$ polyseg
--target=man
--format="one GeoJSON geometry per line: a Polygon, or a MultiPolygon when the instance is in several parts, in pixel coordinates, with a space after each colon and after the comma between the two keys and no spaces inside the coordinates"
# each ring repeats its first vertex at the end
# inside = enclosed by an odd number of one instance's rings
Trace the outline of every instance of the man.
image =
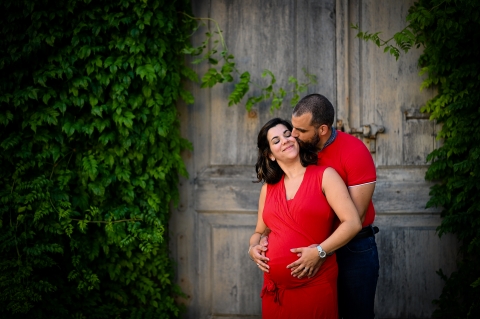
{"type": "MultiPolygon", "coordinates": [[[[301,147],[318,152],[318,164],[333,167],[339,174],[347,186],[351,197],[357,209],[363,227],[357,236],[345,246],[336,251],[336,256],[339,270],[338,279],[338,300],[340,317],[344,319],[357,318],[374,318],[374,301],[379,269],[378,254],[374,236],[378,229],[372,226],[375,216],[375,210],[371,199],[375,188],[376,174],[374,163],[370,153],[362,141],[351,135],[332,129],[334,118],[334,108],[327,98],[319,94],[310,94],[301,99],[293,110],[292,119],[293,130],[291,135],[296,137],[301,147]]],[[[323,261],[334,252],[326,252],[328,256],[321,258],[326,253],[316,243],[308,247],[297,248],[290,250],[301,258],[288,266],[292,271],[292,275],[299,278],[316,275],[323,261]]],[[[267,241],[262,241],[264,245],[268,245],[267,241]]],[[[263,252],[268,248],[264,247],[263,252]]]]}

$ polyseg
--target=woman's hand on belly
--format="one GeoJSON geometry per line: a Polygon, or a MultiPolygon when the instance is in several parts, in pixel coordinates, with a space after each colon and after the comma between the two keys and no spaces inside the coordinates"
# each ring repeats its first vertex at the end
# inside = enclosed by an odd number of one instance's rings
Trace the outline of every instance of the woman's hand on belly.
{"type": "Polygon", "coordinates": [[[259,244],[249,248],[249,254],[252,260],[256,263],[260,270],[261,270],[268,273],[270,268],[268,264],[267,264],[269,260],[270,259],[265,256],[265,252],[267,251],[267,247],[266,247],[259,244]]]}
{"type": "MultiPolygon", "coordinates": [[[[271,255],[269,264],[270,268],[269,270],[268,278],[272,280],[279,286],[287,288],[292,288],[297,287],[304,284],[308,279],[306,278],[300,279],[292,276],[290,269],[287,268],[287,265],[293,261],[290,257],[282,256],[279,258],[272,257],[271,255]]],[[[286,251],[290,254],[289,250],[286,251]]]]}
{"type": "Polygon", "coordinates": [[[304,247],[291,249],[292,254],[296,254],[299,258],[294,262],[286,266],[291,270],[291,275],[300,279],[306,276],[310,278],[316,275],[316,274],[326,259],[326,258],[319,258],[317,247],[316,249],[317,244],[313,244],[308,247],[304,247]]]}
{"type": "MultiPolygon", "coordinates": [[[[298,261],[299,257],[290,249],[293,247],[304,247],[312,243],[311,241],[305,238],[300,237],[296,234],[282,233],[280,237],[277,233],[272,232],[269,237],[268,244],[268,249],[266,252],[266,257],[269,258],[270,274],[271,276],[281,280],[296,282],[306,276],[295,277],[291,275],[291,270],[288,266],[298,261]],[[281,277],[281,279],[277,277],[281,277]]],[[[314,248],[316,252],[316,259],[320,259],[318,256],[318,251],[314,248]]],[[[316,274],[316,270],[312,275],[316,274]]],[[[313,245],[315,248],[317,245],[313,245]]]]}

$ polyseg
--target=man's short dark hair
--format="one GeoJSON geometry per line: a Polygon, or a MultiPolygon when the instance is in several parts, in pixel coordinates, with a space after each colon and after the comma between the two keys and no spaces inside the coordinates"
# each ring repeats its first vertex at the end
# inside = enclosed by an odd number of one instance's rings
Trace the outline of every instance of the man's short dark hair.
{"type": "Polygon", "coordinates": [[[334,108],[330,101],[324,96],[320,94],[311,94],[304,97],[298,102],[293,111],[293,116],[298,117],[304,114],[308,113],[312,113],[312,119],[310,124],[316,128],[317,128],[324,124],[330,127],[333,125],[334,119],[334,108]]]}

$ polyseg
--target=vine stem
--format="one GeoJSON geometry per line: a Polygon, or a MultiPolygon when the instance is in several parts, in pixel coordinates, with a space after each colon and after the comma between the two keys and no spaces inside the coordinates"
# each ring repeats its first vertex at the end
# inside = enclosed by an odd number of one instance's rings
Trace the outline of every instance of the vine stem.
{"type": "Polygon", "coordinates": [[[59,213],[59,212],[56,208],[56,207],[53,202],[51,198],[49,196],[49,200],[52,206],[57,213],[59,213]]]}
{"type": "MultiPolygon", "coordinates": [[[[380,47],[386,45],[392,40],[394,39],[394,36],[391,37],[391,38],[387,40],[382,40],[379,36],[378,39],[384,43],[378,46],[380,47]]],[[[445,0],[443,1],[437,5],[429,9],[428,12],[430,12],[437,7],[443,4],[447,0],[445,0]]],[[[396,33],[401,33],[406,30],[412,25],[410,24],[408,24],[405,28],[398,32],[396,33]]],[[[359,31],[359,28],[358,29],[359,31]]]]}
{"type": "MultiPolygon", "coordinates": [[[[193,17],[189,15],[184,12],[180,12],[189,18],[193,20],[204,20],[211,21],[214,23],[217,30],[218,35],[219,35],[222,47],[226,53],[228,50],[228,49],[224,40],[224,38],[222,34],[222,32],[217,21],[215,19],[209,18],[199,18],[193,17]]],[[[234,66],[233,69],[239,76],[241,74],[239,70],[234,66]]],[[[221,58],[227,62],[229,61],[224,57],[226,56],[222,56],[223,57],[221,58]]],[[[254,83],[250,81],[248,82],[252,84],[255,86],[255,83],[254,83]]]]}
{"type": "MultiPolygon", "coordinates": [[[[59,163],[64,159],[65,159],[68,154],[67,154],[58,161],[57,162],[52,164],[52,170],[49,178],[51,181],[52,176],[56,166],[58,166],[59,163]]],[[[69,162],[72,155],[73,155],[73,150],[70,155],[70,157],[67,164],[67,166],[69,162]]]]}
{"type": "Polygon", "coordinates": [[[11,193],[9,194],[12,194],[14,189],[14,185],[15,185],[16,180],[15,178],[12,184],[11,193]]]}
{"type": "Polygon", "coordinates": [[[223,37],[222,34],[222,32],[217,21],[211,18],[199,18],[193,17],[184,12],[180,12],[189,18],[193,20],[203,20],[212,21],[215,25],[218,33],[221,40],[222,46],[225,50],[226,51],[228,50],[223,37]]]}

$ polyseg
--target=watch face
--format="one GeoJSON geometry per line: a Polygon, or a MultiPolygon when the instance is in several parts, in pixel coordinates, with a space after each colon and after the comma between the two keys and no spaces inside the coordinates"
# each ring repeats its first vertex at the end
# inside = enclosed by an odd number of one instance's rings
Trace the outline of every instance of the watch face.
{"type": "Polygon", "coordinates": [[[326,256],[326,252],[322,249],[320,245],[316,247],[318,251],[319,257],[321,258],[325,258],[326,256]]]}

